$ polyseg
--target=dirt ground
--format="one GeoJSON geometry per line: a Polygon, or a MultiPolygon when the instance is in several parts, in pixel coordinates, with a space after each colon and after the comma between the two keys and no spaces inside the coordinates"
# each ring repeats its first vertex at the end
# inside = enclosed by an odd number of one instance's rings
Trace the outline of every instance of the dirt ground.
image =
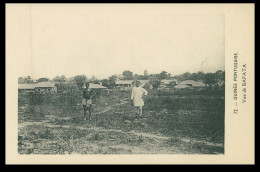
{"type": "MultiPolygon", "coordinates": [[[[92,121],[83,119],[83,113],[81,105],[76,106],[76,114],[56,115],[50,114],[35,118],[30,117],[21,110],[19,116],[18,152],[21,154],[224,154],[224,141],[213,139],[209,137],[201,137],[197,136],[191,137],[184,132],[181,128],[173,128],[169,134],[162,129],[160,130],[155,126],[157,118],[163,118],[164,115],[169,115],[167,109],[161,110],[158,112],[144,108],[144,113],[142,118],[135,119],[134,109],[130,105],[130,100],[127,93],[122,97],[121,95],[117,103],[113,102],[109,96],[103,97],[102,101],[106,102],[104,106],[100,107],[98,105],[94,106],[93,117],[92,121]]],[[[179,109],[176,114],[180,116],[190,115],[191,119],[193,114],[206,113],[202,111],[187,111],[179,109]]],[[[185,117],[178,117],[179,120],[185,117]]],[[[163,120],[158,119],[158,123],[163,120]]],[[[165,119],[165,124],[168,122],[165,119]]]]}

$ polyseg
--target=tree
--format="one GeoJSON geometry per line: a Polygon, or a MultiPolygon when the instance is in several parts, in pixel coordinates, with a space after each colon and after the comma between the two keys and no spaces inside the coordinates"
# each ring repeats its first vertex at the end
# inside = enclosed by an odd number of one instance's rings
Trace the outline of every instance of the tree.
{"type": "Polygon", "coordinates": [[[26,83],[28,83],[29,84],[34,82],[32,78],[31,80],[31,76],[27,76],[25,79],[26,83]]]}
{"type": "Polygon", "coordinates": [[[163,71],[159,74],[159,78],[162,79],[169,79],[170,78],[170,74],[168,72],[164,71],[163,71]]]}
{"type": "Polygon", "coordinates": [[[198,80],[198,74],[197,73],[193,73],[189,76],[189,80],[199,81],[198,80]]]}
{"type": "Polygon", "coordinates": [[[224,90],[225,88],[225,71],[219,70],[217,71],[216,71],[214,75],[215,75],[216,84],[214,85],[215,87],[215,89],[224,90]]]}
{"type": "Polygon", "coordinates": [[[197,73],[197,77],[199,81],[200,80],[203,81],[205,76],[205,74],[204,73],[200,71],[200,72],[197,73]]]}
{"type": "Polygon", "coordinates": [[[78,87],[74,79],[74,77],[71,78],[70,77],[64,86],[64,89],[66,89],[70,91],[77,89],[78,87]]]}
{"type": "Polygon", "coordinates": [[[61,76],[57,76],[54,78],[53,79],[54,82],[59,82],[59,83],[67,81],[67,78],[63,75],[61,76]]]}
{"type": "Polygon", "coordinates": [[[19,77],[18,80],[18,84],[25,84],[26,83],[26,79],[22,77],[19,77]]]}
{"type": "Polygon", "coordinates": [[[67,88],[67,84],[63,83],[64,82],[60,82],[55,84],[57,88],[57,90],[65,90],[67,88]]]}
{"type": "Polygon", "coordinates": [[[187,72],[183,74],[183,79],[185,80],[189,80],[191,75],[189,72],[187,72]]]}
{"type": "Polygon", "coordinates": [[[191,75],[189,72],[186,72],[186,73],[174,76],[174,78],[178,80],[178,81],[182,81],[189,80],[191,75]]]}
{"type": "Polygon", "coordinates": [[[133,73],[131,71],[127,70],[123,71],[124,80],[129,80],[133,79],[133,73]]]}
{"type": "Polygon", "coordinates": [[[117,78],[116,75],[113,75],[109,77],[108,80],[108,84],[110,87],[114,87],[115,86],[115,82],[117,78]]]}
{"type": "Polygon", "coordinates": [[[138,77],[138,80],[145,80],[147,78],[143,75],[138,75],[137,79],[138,77]]]}
{"type": "Polygon", "coordinates": [[[131,79],[138,80],[144,80],[148,78],[148,76],[141,75],[135,74],[133,78],[131,79]]]}
{"type": "Polygon", "coordinates": [[[176,81],[171,81],[167,86],[172,88],[173,87],[177,85],[176,81]]]}
{"type": "Polygon", "coordinates": [[[146,82],[143,87],[144,89],[149,90],[147,89],[152,89],[153,88],[151,83],[150,82],[146,82]]]}
{"type": "Polygon", "coordinates": [[[104,79],[99,82],[102,82],[102,86],[109,87],[110,86],[109,83],[108,79],[104,79]]]}
{"type": "Polygon", "coordinates": [[[215,76],[217,80],[221,80],[224,81],[225,79],[225,71],[219,70],[217,72],[216,70],[215,76]]]}
{"type": "Polygon", "coordinates": [[[147,75],[142,75],[144,80],[148,80],[149,78],[149,76],[147,75]]]}
{"type": "Polygon", "coordinates": [[[217,82],[215,76],[215,74],[211,73],[207,73],[206,75],[205,73],[204,82],[204,83],[210,86],[212,86],[217,82]]]}
{"type": "Polygon", "coordinates": [[[74,77],[74,80],[77,85],[78,88],[83,88],[84,85],[87,79],[88,78],[84,75],[78,75],[74,77]]]}
{"type": "Polygon", "coordinates": [[[40,78],[36,81],[39,82],[48,82],[49,80],[49,78],[40,78]]]}
{"type": "Polygon", "coordinates": [[[160,86],[161,82],[161,80],[159,79],[151,79],[149,82],[152,84],[153,88],[158,88],[160,86]]]}

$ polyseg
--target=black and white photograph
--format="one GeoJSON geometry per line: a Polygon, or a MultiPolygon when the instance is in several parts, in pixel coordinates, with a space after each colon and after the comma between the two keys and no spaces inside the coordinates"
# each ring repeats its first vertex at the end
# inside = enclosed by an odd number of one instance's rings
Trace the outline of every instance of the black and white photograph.
{"type": "MultiPolygon", "coordinates": [[[[15,71],[16,93],[17,114],[11,114],[17,117],[17,134],[16,151],[18,155],[58,155],[63,156],[86,155],[207,155],[213,156],[226,155],[226,118],[229,114],[226,110],[227,90],[233,93],[227,86],[227,58],[234,59],[226,56],[226,47],[227,21],[224,12],[183,11],[166,4],[20,4],[21,10],[16,20],[11,14],[18,9],[19,4],[9,6],[9,21],[14,25],[8,25],[7,30],[13,30],[21,35],[18,41],[10,52],[19,57],[15,71]]],[[[240,65],[237,77],[241,77],[240,65]]],[[[242,66],[245,71],[247,66],[242,66]]]]}

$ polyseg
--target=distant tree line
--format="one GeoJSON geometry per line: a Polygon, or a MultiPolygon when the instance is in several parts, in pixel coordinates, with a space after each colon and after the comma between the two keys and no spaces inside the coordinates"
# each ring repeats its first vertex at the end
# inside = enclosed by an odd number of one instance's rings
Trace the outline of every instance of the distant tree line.
{"type": "Polygon", "coordinates": [[[220,82],[224,82],[225,80],[225,71],[219,70],[214,73],[205,73],[201,72],[193,73],[192,74],[188,72],[187,72],[183,74],[174,76],[173,78],[177,79],[179,81],[192,80],[196,81],[200,81],[208,85],[208,86],[212,86],[218,84],[220,82]]]}
{"type": "MultiPolygon", "coordinates": [[[[149,80],[153,88],[157,88],[161,85],[161,80],[166,79],[175,79],[179,81],[180,82],[187,80],[201,81],[209,86],[213,86],[219,83],[220,82],[224,82],[225,80],[225,71],[219,70],[214,73],[202,73],[204,72],[191,73],[187,72],[182,74],[173,76],[169,73],[165,71],[163,71],[158,74],[151,74],[146,76],[144,75],[134,74],[129,70],[124,70],[121,78],[117,75],[113,75],[109,77],[106,79],[99,80],[94,76],[93,75],[90,79],[83,75],[79,75],[69,78],[67,78],[63,75],[54,77],[52,80],[48,78],[40,78],[34,81],[30,76],[24,77],[19,77],[18,79],[18,83],[21,84],[26,84],[52,81],[56,83],[58,90],[61,89],[74,89],[75,87],[80,88],[84,87],[85,82],[91,82],[97,84],[102,83],[102,85],[110,88],[115,86],[115,81],[119,79],[126,80],[149,80]]],[[[177,84],[174,80],[168,84],[171,88],[177,84]]]]}

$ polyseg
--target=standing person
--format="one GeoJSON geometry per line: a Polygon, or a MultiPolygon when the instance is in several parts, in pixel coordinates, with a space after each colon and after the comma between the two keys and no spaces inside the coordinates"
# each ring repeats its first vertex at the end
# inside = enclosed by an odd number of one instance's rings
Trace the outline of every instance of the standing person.
{"type": "Polygon", "coordinates": [[[136,81],[136,88],[135,86],[132,90],[131,98],[132,100],[132,104],[135,108],[135,111],[140,118],[142,115],[142,107],[144,104],[143,97],[147,96],[148,93],[144,88],[140,87],[140,81],[136,81]]]}
{"type": "Polygon", "coordinates": [[[93,90],[89,88],[89,83],[87,83],[85,84],[86,88],[84,88],[83,93],[83,100],[82,102],[84,111],[84,115],[85,119],[87,119],[87,115],[86,111],[90,112],[89,113],[89,119],[92,120],[91,115],[91,110],[92,102],[91,98],[97,94],[93,91],[93,90]]]}

